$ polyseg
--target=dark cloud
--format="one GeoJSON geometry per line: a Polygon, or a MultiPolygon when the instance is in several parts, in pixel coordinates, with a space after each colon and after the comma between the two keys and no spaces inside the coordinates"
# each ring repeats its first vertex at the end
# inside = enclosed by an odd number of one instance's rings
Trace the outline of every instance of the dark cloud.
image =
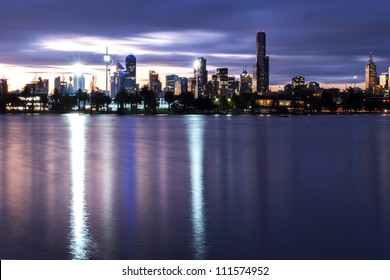
{"type": "MultiPolygon", "coordinates": [[[[186,67],[192,58],[190,54],[198,54],[207,58],[209,65],[220,67],[229,67],[231,74],[238,74],[244,65],[249,69],[254,62],[256,31],[264,30],[267,34],[267,51],[271,59],[271,83],[288,83],[292,76],[299,74],[321,81],[339,81],[358,71],[364,73],[364,66],[370,52],[374,52],[374,57],[378,64],[378,72],[385,71],[390,64],[389,44],[390,46],[388,15],[390,4],[386,0],[360,1],[331,0],[310,2],[301,0],[293,1],[282,0],[266,1],[250,0],[232,1],[219,1],[201,0],[195,1],[125,0],[99,1],[13,0],[2,4],[2,20],[0,54],[0,63],[24,65],[50,66],[61,65],[78,56],[92,64],[99,63],[100,55],[97,50],[68,51],[43,48],[39,43],[47,38],[67,38],[71,43],[75,37],[84,36],[104,38],[109,42],[119,40],[128,40],[128,51],[116,54],[123,60],[127,52],[134,52],[141,64],[156,65],[186,67]],[[169,34],[173,34],[172,42],[159,43],[157,38],[148,35],[161,33],[168,34],[164,39],[169,41],[169,34]],[[136,41],[135,37],[145,40],[136,41]],[[141,48],[145,52],[137,53],[141,48]]],[[[209,69],[211,74],[216,69],[209,69]]]]}

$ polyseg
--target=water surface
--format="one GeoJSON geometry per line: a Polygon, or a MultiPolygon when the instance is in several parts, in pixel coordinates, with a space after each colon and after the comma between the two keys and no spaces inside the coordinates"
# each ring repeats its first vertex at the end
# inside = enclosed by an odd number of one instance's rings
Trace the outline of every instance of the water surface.
{"type": "Polygon", "coordinates": [[[390,117],[377,115],[270,117],[248,116],[151,116],[75,115],[0,115],[0,259],[390,259],[390,177],[388,169],[390,161],[390,117]]]}

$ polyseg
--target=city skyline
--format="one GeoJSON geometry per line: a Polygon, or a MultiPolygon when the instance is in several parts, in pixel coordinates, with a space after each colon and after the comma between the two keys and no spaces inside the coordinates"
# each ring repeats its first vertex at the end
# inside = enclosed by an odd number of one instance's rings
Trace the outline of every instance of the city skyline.
{"type": "Polygon", "coordinates": [[[78,4],[72,0],[66,2],[41,0],[33,3],[20,0],[5,3],[3,9],[9,11],[2,16],[3,27],[0,32],[3,43],[0,49],[0,75],[9,79],[11,90],[19,89],[37,75],[52,82],[55,76],[64,74],[68,76],[72,71],[72,65],[78,62],[84,63],[86,75],[98,74],[98,87],[105,88],[103,56],[107,45],[110,54],[122,63],[130,52],[137,57],[137,82],[146,85],[149,71],[154,70],[162,77],[171,73],[186,77],[193,76],[193,62],[196,57],[204,57],[207,61],[207,69],[210,76],[218,68],[229,67],[229,73],[238,77],[245,66],[250,72],[256,60],[255,34],[259,31],[265,31],[267,35],[267,54],[270,58],[270,86],[288,84],[293,76],[300,75],[306,77],[307,81],[317,81],[323,84],[350,84],[356,74],[358,84],[364,84],[364,67],[372,51],[379,73],[387,71],[390,61],[386,34],[390,27],[386,22],[386,2],[377,0],[367,7],[355,2],[353,6],[345,1],[323,1],[310,6],[304,1],[261,3],[252,0],[239,2],[225,1],[223,6],[215,1],[199,1],[195,3],[184,1],[172,1],[165,3],[159,1],[137,2],[115,1],[109,10],[99,1],[94,3],[93,9],[88,0],[78,4]],[[358,16],[364,10],[364,16],[358,16]]]}

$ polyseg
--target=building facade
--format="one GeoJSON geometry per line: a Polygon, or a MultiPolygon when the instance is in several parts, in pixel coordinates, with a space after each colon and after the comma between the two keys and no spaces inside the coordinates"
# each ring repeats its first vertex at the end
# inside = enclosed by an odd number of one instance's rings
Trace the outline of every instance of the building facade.
{"type": "Polygon", "coordinates": [[[159,96],[162,91],[161,87],[162,89],[161,83],[159,79],[159,74],[153,70],[149,71],[149,89],[151,90],[159,96]]]}
{"type": "Polygon", "coordinates": [[[8,83],[7,79],[0,79],[0,94],[8,93],[8,83]]]}
{"type": "Polygon", "coordinates": [[[203,95],[205,91],[206,86],[208,79],[208,72],[206,66],[206,59],[202,57],[197,58],[197,59],[199,62],[199,67],[198,69],[194,69],[194,79],[198,78],[198,93],[199,95],[203,95]]]}
{"type": "Polygon", "coordinates": [[[175,86],[176,82],[178,79],[179,78],[178,75],[172,74],[168,75],[166,75],[166,91],[174,92],[175,90],[175,86]]]}
{"type": "Polygon", "coordinates": [[[269,89],[269,58],[266,54],[266,36],[265,32],[258,32],[256,36],[256,63],[254,68],[256,84],[256,90],[258,94],[262,94],[266,93],[269,89]]]}
{"type": "Polygon", "coordinates": [[[212,95],[215,96],[221,97],[222,96],[229,96],[229,81],[228,68],[217,68],[216,70],[216,74],[212,75],[212,80],[213,84],[212,95]]]}
{"type": "Polygon", "coordinates": [[[374,62],[373,57],[371,52],[370,55],[369,60],[365,67],[365,81],[366,91],[368,91],[373,92],[375,87],[377,84],[377,74],[376,65],[374,62]]]}
{"type": "Polygon", "coordinates": [[[251,94],[252,92],[253,80],[251,74],[250,76],[246,70],[244,70],[240,75],[240,87],[239,85],[240,90],[240,94],[251,94]]]}
{"type": "Polygon", "coordinates": [[[292,86],[295,90],[297,88],[301,88],[305,87],[305,78],[301,76],[296,76],[292,78],[292,86]]]}

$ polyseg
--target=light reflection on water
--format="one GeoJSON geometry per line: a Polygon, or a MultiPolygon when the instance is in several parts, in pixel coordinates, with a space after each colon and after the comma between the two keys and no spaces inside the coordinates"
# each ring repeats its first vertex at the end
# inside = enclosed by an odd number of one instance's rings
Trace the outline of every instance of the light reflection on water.
{"type": "Polygon", "coordinates": [[[73,115],[69,115],[70,133],[71,173],[71,197],[70,206],[71,210],[70,215],[70,245],[69,245],[71,257],[73,259],[89,259],[91,241],[88,226],[88,217],[86,201],[86,166],[85,143],[85,134],[86,124],[84,116],[73,115]]]}
{"type": "Polygon", "coordinates": [[[193,248],[195,252],[195,259],[204,259],[206,255],[206,235],[205,220],[204,184],[203,179],[204,173],[203,168],[204,164],[203,160],[204,154],[204,120],[203,116],[191,116],[186,119],[190,164],[191,188],[192,223],[193,235],[193,248]]]}
{"type": "Polygon", "coordinates": [[[276,117],[262,118],[251,116],[120,116],[108,115],[80,116],[76,115],[0,116],[0,259],[252,259],[390,259],[390,195],[388,167],[390,163],[390,118],[377,116],[321,116],[280,118],[276,117]]]}

